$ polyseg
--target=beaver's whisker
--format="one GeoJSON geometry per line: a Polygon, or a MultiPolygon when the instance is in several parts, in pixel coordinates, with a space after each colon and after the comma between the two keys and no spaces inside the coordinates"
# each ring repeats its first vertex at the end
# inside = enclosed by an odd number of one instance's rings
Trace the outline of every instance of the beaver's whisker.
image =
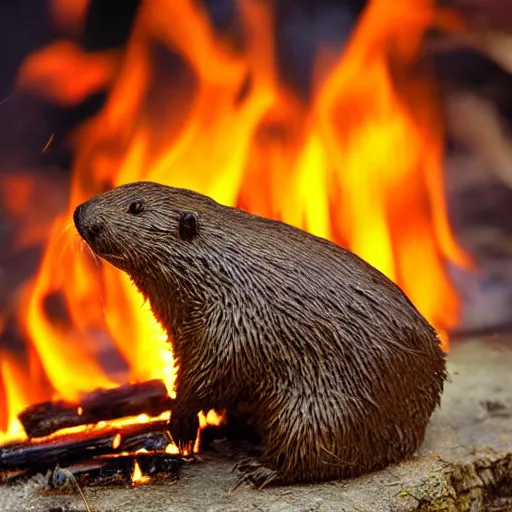
{"type": "Polygon", "coordinates": [[[87,256],[90,257],[97,269],[101,268],[103,263],[101,259],[92,249],[88,244],[84,242],[82,246],[82,253],[86,252],[87,256]]]}
{"type": "Polygon", "coordinates": [[[72,234],[68,229],[73,225],[70,224],[58,234],[53,243],[57,243],[58,239],[63,236],[66,235],[65,241],[60,250],[57,260],[57,266],[60,266],[63,258],[67,251],[71,248],[74,242],[78,241],[83,243],[83,240],[76,234],[72,234]]]}
{"type": "Polygon", "coordinates": [[[68,234],[68,232],[73,226],[73,221],[70,221],[64,226],[56,236],[55,238],[56,240],[60,238],[62,236],[66,234],[68,234]]]}

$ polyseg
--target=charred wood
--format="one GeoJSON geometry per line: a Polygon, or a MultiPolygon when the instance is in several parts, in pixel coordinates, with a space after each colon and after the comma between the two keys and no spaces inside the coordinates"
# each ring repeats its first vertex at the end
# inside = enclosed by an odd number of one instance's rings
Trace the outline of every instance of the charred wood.
{"type": "Polygon", "coordinates": [[[58,466],[63,467],[81,462],[98,456],[123,453],[128,451],[133,452],[144,449],[149,451],[164,450],[171,441],[166,431],[167,421],[153,421],[155,422],[142,423],[120,428],[111,427],[47,438],[36,441],[32,440],[6,445],[0,448],[0,472],[6,472],[18,470],[24,470],[29,474],[43,473],[58,466]]]}
{"type": "Polygon", "coordinates": [[[47,402],[36,404],[25,409],[18,416],[27,434],[31,438],[43,437],[65,428],[98,423],[98,422],[143,414],[151,416],[157,416],[171,409],[172,401],[167,394],[167,390],[163,382],[159,380],[153,380],[142,383],[129,384],[113,389],[99,389],[85,395],[79,403],[63,401],[47,402]]]}
{"type": "Polygon", "coordinates": [[[136,463],[139,467],[141,477],[150,477],[159,481],[176,480],[183,462],[181,456],[164,453],[140,453],[115,456],[105,456],[63,468],[57,467],[49,473],[48,484],[51,489],[64,490],[73,486],[73,478],[80,486],[106,486],[119,485],[124,486],[133,484],[132,479],[136,463]]]}
{"type": "Polygon", "coordinates": [[[92,456],[110,453],[114,450],[117,433],[111,431],[109,434],[97,435],[87,437],[71,436],[71,438],[51,440],[46,443],[19,443],[5,446],[0,449],[0,471],[11,471],[17,469],[24,469],[34,474],[43,473],[56,465],[67,465],[92,456]]]}

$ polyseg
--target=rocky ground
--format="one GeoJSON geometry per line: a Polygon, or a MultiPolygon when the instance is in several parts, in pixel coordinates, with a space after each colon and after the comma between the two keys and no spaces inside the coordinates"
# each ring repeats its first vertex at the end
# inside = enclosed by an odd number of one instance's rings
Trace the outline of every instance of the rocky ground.
{"type": "MultiPolygon", "coordinates": [[[[207,454],[203,461],[186,465],[176,483],[154,484],[132,488],[85,488],[84,492],[90,509],[99,512],[141,512],[149,509],[153,512],[196,511],[208,512],[227,511],[321,512],[357,511],[382,512],[415,511],[512,511],[512,342],[496,337],[458,342],[450,350],[449,363],[451,382],[447,384],[441,408],[433,416],[424,446],[413,459],[379,472],[354,480],[315,485],[272,488],[257,492],[245,485],[231,494],[230,489],[238,476],[230,471],[235,461],[223,455],[207,454]]],[[[26,511],[71,512],[85,511],[86,507],[78,493],[63,495],[41,491],[41,478],[29,483],[13,487],[0,487],[0,510],[5,512],[26,511]]]]}

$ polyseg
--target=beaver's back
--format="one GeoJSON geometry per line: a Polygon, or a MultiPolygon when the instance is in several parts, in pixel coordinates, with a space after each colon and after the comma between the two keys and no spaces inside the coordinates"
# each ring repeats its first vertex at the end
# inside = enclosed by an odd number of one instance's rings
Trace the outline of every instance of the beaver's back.
{"type": "Polygon", "coordinates": [[[413,452],[423,439],[426,424],[440,398],[445,378],[445,360],[435,331],[394,283],[355,255],[331,243],[284,224],[252,216],[229,209],[223,220],[224,234],[222,242],[225,273],[233,284],[225,301],[220,302],[224,324],[221,332],[231,332],[230,362],[235,361],[233,377],[245,383],[244,398],[255,403],[254,420],[266,438],[267,457],[273,461],[282,460],[281,473],[293,470],[293,479],[309,480],[312,473],[319,480],[343,476],[353,476],[398,460],[413,452]]]}
{"type": "Polygon", "coordinates": [[[256,302],[267,301],[280,311],[300,322],[337,325],[337,330],[346,334],[366,339],[366,343],[377,344],[377,339],[362,335],[378,333],[383,343],[386,338],[394,345],[398,338],[402,340],[401,348],[420,349],[438,347],[437,334],[399,287],[375,268],[349,251],[329,241],[283,223],[251,215],[231,208],[221,207],[223,232],[222,248],[223,270],[233,281],[233,289],[247,300],[256,302]],[[421,342],[417,336],[430,339],[430,343],[421,342]]]}

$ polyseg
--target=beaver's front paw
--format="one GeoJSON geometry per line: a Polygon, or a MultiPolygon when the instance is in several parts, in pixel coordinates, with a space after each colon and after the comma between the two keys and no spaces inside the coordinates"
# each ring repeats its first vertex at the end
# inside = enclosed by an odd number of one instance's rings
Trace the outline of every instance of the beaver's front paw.
{"type": "Polygon", "coordinates": [[[237,464],[232,471],[240,470],[242,473],[230,490],[231,493],[236,490],[242,483],[247,482],[251,483],[253,488],[260,490],[266,487],[272,483],[277,484],[280,480],[280,476],[278,472],[264,465],[256,459],[247,459],[237,464]]]}
{"type": "Polygon", "coordinates": [[[191,454],[198,434],[199,426],[198,414],[192,414],[182,415],[173,413],[172,411],[169,426],[169,430],[173,441],[178,448],[181,454],[191,454]]]}

